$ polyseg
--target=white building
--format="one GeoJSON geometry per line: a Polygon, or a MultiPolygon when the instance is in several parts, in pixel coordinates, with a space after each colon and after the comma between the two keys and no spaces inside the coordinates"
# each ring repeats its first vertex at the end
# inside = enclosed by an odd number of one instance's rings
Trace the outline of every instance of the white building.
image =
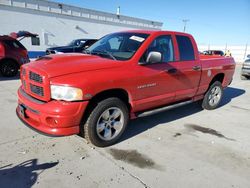
{"type": "Polygon", "coordinates": [[[64,45],[70,42],[71,40],[79,38],[99,38],[106,34],[118,31],[132,29],[139,29],[160,30],[163,24],[160,22],[147,20],[125,16],[118,14],[120,13],[114,14],[98,11],[62,4],[44,0],[0,0],[0,35],[8,34],[12,32],[16,32],[21,30],[25,30],[39,35],[40,45],[32,45],[31,39],[25,39],[21,41],[28,50],[31,56],[36,56],[44,52],[47,47],[64,45]]]}

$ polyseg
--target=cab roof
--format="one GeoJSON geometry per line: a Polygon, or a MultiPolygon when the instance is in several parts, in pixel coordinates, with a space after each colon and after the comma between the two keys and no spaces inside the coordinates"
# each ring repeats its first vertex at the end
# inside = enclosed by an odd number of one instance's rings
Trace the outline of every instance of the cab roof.
{"type": "Polygon", "coordinates": [[[170,34],[174,34],[190,36],[190,34],[182,32],[173,31],[163,30],[127,30],[123,31],[119,31],[122,32],[135,33],[150,34],[148,35],[155,34],[162,34],[166,33],[170,34]]]}

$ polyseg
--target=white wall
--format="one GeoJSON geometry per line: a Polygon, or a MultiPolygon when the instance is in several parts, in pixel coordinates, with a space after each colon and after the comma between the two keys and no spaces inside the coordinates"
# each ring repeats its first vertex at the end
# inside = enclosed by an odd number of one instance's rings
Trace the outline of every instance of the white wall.
{"type": "Polygon", "coordinates": [[[99,38],[106,34],[118,31],[132,29],[161,29],[162,23],[125,16],[113,14],[66,5],[43,0],[0,0],[0,35],[7,34],[23,30],[38,34],[40,38],[40,46],[31,46],[31,39],[25,39],[21,41],[29,51],[43,51],[48,47],[64,45],[70,42],[71,40],[79,38],[99,38]]]}
{"type": "Polygon", "coordinates": [[[41,42],[41,46],[31,46],[31,39],[25,39],[21,42],[27,47],[28,50],[44,50],[48,47],[53,46],[64,45],[74,39],[81,38],[98,38],[108,33],[116,31],[131,29],[132,28],[112,25],[105,25],[105,24],[89,22],[65,17],[63,16],[51,16],[48,14],[36,14],[27,12],[21,12],[14,10],[8,10],[1,9],[0,15],[1,14],[0,25],[1,25],[0,34],[8,34],[14,31],[26,30],[27,31],[38,34],[41,42]]]}

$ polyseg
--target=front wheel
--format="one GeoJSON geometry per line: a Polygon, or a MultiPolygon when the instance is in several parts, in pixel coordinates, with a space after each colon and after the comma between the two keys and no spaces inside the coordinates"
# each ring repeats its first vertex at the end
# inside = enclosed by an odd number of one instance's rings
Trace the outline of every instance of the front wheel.
{"type": "Polygon", "coordinates": [[[15,62],[10,60],[7,60],[3,61],[0,65],[0,70],[2,75],[6,77],[12,77],[17,75],[19,68],[15,62]]]}
{"type": "Polygon", "coordinates": [[[88,117],[86,122],[83,126],[84,137],[94,145],[100,147],[104,147],[112,145],[116,143],[123,133],[128,123],[129,117],[128,109],[125,103],[118,98],[113,97],[104,100],[98,103],[92,111],[88,117]]]}
{"type": "Polygon", "coordinates": [[[203,108],[208,110],[212,110],[218,107],[219,104],[222,98],[223,92],[223,88],[221,82],[217,81],[215,81],[209,88],[205,95],[203,100],[202,102],[202,106],[203,108]]]}

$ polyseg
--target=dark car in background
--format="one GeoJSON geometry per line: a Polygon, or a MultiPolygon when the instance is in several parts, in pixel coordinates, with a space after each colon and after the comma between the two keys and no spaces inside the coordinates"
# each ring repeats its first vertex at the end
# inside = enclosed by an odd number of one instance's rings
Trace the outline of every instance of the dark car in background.
{"type": "Polygon", "coordinates": [[[207,50],[202,52],[204,53],[202,54],[207,55],[217,55],[224,56],[225,55],[223,51],[219,50],[207,50]]]}
{"type": "Polygon", "coordinates": [[[2,76],[9,77],[16,76],[21,65],[22,65],[29,62],[29,59],[27,50],[19,41],[26,37],[37,37],[37,34],[35,34],[25,31],[20,31],[16,33],[14,32],[9,35],[6,35],[0,36],[0,71],[2,76]]]}
{"type": "Polygon", "coordinates": [[[97,39],[78,39],[71,41],[68,45],[64,46],[61,46],[49,48],[46,49],[46,53],[47,55],[52,54],[70,53],[74,52],[79,53],[83,52],[85,49],[89,47],[97,41],[97,39]]]}

